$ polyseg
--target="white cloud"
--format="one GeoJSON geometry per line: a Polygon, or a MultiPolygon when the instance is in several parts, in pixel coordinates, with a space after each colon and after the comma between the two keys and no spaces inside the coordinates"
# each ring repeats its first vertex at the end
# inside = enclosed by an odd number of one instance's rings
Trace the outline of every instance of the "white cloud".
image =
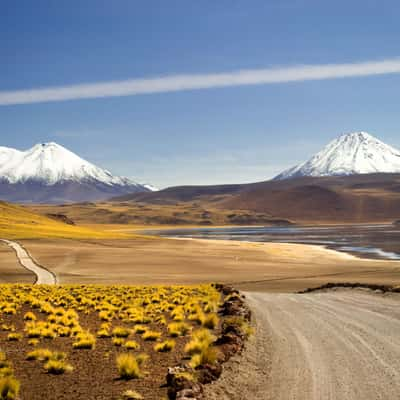
{"type": "Polygon", "coordinates": [[[32,89],[9,91],[0,91],[0,105],[11,105],[95,98],[125,96],[130,96],[144,94],[172,92],[245,85],[259,85],[290,82],[299,82],[313,80],[318,80],[400,73],[400,58],[377,61],[370,61],[357,63],[312,65],[301,65],[289,67],[281,67],[265,69],[243,70],[223,73],[203,74],[184,74],[142,79],[133,79],[121,81],[114,81],[32,89]]]}

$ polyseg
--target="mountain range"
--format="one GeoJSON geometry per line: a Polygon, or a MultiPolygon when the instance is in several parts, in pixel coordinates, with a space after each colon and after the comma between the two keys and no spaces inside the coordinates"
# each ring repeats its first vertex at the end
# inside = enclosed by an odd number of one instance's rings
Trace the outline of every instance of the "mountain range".
{"type": "Polygon", "coordinates": [[[129,202],[168,205],[193,202],[205,209],[210,206],[224,210],[246,210],[252,213],[263,213],[273,218],[281,218],[304,223],[319,222],[327,223],[348,222],[386,222],[400,219],[400,152],[363,131],[340,136],[309,160],[280,174],[274,179],[262,182],[247,184],[200,186],[178,186],[151,193],[140,193],[120,196],[114,199],[115,202],[129,202]]]}
{"type": "MultiPolygon", "coordinates": [[[[290,188],[290,196],[299,196],[299,193],[307,193],[306,198],[327,198],[327,189],[331,190],[331,181],[337,187],[340,177],[356,177],[345,181],[355,184],[359,176],[362,186],[366,181],[362,176],[373,174],[387,177],[372,180],[377,184],[383,180],[386,186],[390,185],[390,174],[400,173],[400,151],[384,143],[366,132],[355,132],[339,136],[308,160],[277,175],[273,180],[251,184],[171,187],[154,193],[154,188],[148,185],[137,183],[127,178],[113,175],[108,171],[90,163],[56,143],[46,143],[38,144],[26,151],[20,151],[12,148],[0,147],[0,199],[8,201],[31,203],[62,203],[106,200],[113,198],[117,201],[170,202],[189,201],[210,196],[219,200],[228,207],[247,209],[257,203],[254,211],[266,211],[266,207],[270,209],[275,209],[274,201],[281,201],[277,193],[290,188]],[[258,204],[262,199],[264,205],[258,204]],[[297,183],[290,183],[294,179],[297,183]],[[329,177],[333,179],[322,180],[329,177]]],[[[369,185],[371,190],[371,180],[367,179],[369,185]]],[[[334,201],[330,199],[330,204],[334,205],[334,201]]],[[[395,188],[399,187],[396,180],[395,188]]]]}
{"type": "Polygon", "coordinates": [[[115,196],[129,193],[148,192],[154,190],[151,186],[137,183],[127,178],[113,175],[108,171],[94,165],[54,142],[37,144],[27,151],[21,151],[6,147],[0,147],[0,199],[8,201],[21,202],[58,203],[84,201],[94,201],[103,200],[115,196]]]}

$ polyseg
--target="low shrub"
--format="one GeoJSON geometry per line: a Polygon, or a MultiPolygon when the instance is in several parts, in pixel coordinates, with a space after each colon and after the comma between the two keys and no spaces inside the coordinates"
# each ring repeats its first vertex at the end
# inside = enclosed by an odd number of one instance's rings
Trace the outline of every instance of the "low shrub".
{"type": "Polygon", "coordinates": [[[20,384],[18,380],[11,376],[6,376],[8,377],[0,378],[0,400],[14,400],[18,398],[19,391],[20,387],[20,384]]]}
{"type": "Polygon", "coordinates": [[[154,341],[160,338],[161,337],[161,333],[156,331],[152,331],[148,330],[142,334],[142,338],[147,341],[154,341]]]}
{"type": "Polygon", "coordinates": [[[57,336],[56,332],[51,328],[46,328],[48,329],[43,329],[41,332],[41,337],[48,339],[55,339],[57,336]]]}
{"type": "Polygon", "coordinates": [[[120,378],[125,379],[130,379],[139,378],[142,376],[139,363],[135,356],[127,353],[121,354],[117,356],[116,360],[118,371],[120,378]]]}
{"type": "Polygon", "coordinates": [[[168,324],[168,331],[170,336],[173,337],[183,336],[187,334],[185,333],[188,333],[190,329],[190,326],[187,324],[183,322],[176,322],[168,324]]]}
{"type": "Polygon", "coordinates": [[[201,329],[193,333],[192,340],[185,345],[184,351],[188,354],[192,356],[195,354],[199,354],[206,350],[206,349],[210,347],[211,343],[216,339],[207,329],[201,329]]]}
{"type": "Polygon", "coordinates": [[[97,333],[97,337],[100,338],[110,338],[111,336],[111,335],[107,329],[100,329],[97,333]]]}
{"type": "Polygon", "coordinates": [[[45,369],[48,373],[57,375],[62,374],[66,372],[71,372],[74,368],[69,364],[63,360],[51,359],[49,360],[48,360],[44,366],[45,369]]]}
{"type": "Polygon", "coordinates": [[[121,397],[120,400],[142,400],[143,398],[143,396],[137,392],[132,390],[128,390],[124,392],[121,397]]]}
{"type": "Polygon", "coordinates": [[[125,338],[129,336],[130,332],[130,330],[126,328],[122,327],[115,327],[112,332],[112,336],[114,336],[120,338],[125,338]]]}
{"type": "Polygon", "coordinates": [[[135,341],[131,340],[126,342],[125,341],[124,347],[129,350],[135,350],[139,348],[140,347],[138,343],[135,341]]]}
{"type": "Polygon", "coordinates": [[[46,361],[50,359],[52,355],[52,353],[49,349],[43,348],[39,348],[28,353],[26,357],[27,360],[31,360],[46,361]]]}
{"type": "Polygon", "coordinates": [[[121,347],[123,343],[124,345],[124,340],[125,339],[116,337],[112,339],[113,346],[114,345],[119,347],[120,345],[121,347]]]}
{"type": "Polygon", "coordinates": [[[24,320],[29,321],[36,321],[37,318],[36,317],[34,313],[32,312],[27,312],[24,316],[24,320]]]}
{"type": "Polygon", "coordinates": [[[210,329],[214,329],[217,327],[219,320],[218,316],[216,314],[212,313],[208,314],[205,314],[202,319],[201,322],[203,327],[210,329]]]}
{"type": "Polygon", "coordinates": [[[96,340],[94,336],[87,332],[85,333],[81,333],[76,336],[77,340],[77,341],[72,344],[74,345],[72,345],[74,349],[94,349],[96,340]]]}
{"type": "Polygon", "coordinates": [[[215,364],[216,361],[218,357],[218,351],[213,347],[206,347],[208,348],[203,348],[201,352],[196,354],[192,355],[191,360],[189,364],[193,369],[200,365],[211,364],[215,364]]]}
{"type": "Polygon", "coordinates": [[[10,341],[20,341],[22,338],[22,334],[17,333],[13,332],[8,334],[7,339],[10,341]]]}
{"type": "Polygon", "coordinates": [[[154,346],[154,350],[158,352],[168,352],[174,349],[175,345],[175,341],[173,340],[166,340],[166,341],[159,343],[154,346]]]}
{"type": "Polygon", "coordinates": [[[13,370],[11,366],[7,366],[0,368],[0,378],[9,377],[9,376],[13,376],[13,370]]]}
{"type": "Polygon", "coordinates": [[[134,329],[133,327],[134,333],[141,334],[145,333],[148,329],[146,326],[140,325],[135,325],[134,329]]]}

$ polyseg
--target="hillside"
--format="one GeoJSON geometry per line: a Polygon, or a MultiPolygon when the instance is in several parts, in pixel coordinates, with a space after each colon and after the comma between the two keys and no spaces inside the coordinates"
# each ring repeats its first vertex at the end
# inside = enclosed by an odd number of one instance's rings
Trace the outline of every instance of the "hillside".
{"type": "MultiPolygon", "coordinates": [[[[272,218],[301,222],[392,222],[400,218],[400,174],[359,174],[359,175],[325,177],[303,177],[281,180],[276,180],[244,185],[222,186],[204,186],[197,190],[193,187],[181,187],[171,188],[154,193],[136,194],[123,197],[131,204],[162,205],[175,204],[175,206],[192,203],[205,209],[212,207],[219,211],[239,210],[243,213],[247,212],[251,214],[265,214],[272,218]]],[[[256,219],[251,223],[257,223],[256,219]]]]}
{"type": "Polygon", "coordinates": [[[123,235],[106,232],[99,230],[94,230],[83,227],[80,227],[64,223],[32,212],[20,206],[12,205],[4,202],[0,202],[0,238],[9,239],[44,238],[69,238],[73,239],[94,238],[107,238],[128,237],[128,235],[123,235]]]}

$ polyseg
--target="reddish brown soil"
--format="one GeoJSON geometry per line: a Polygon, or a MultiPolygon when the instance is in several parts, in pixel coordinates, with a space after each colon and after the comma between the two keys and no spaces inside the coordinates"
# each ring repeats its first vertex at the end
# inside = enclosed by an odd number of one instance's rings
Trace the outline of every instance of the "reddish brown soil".
{"type": "MultiPolygon", "coordinates": [[[[7,359],[12,361],[16,378],[21,382],[21,393],[20,400],[69,400],[74,399],[97,400],[118,400],[122,393],[128,389],[137,391],[147,400],[158,400],[166,398],[167,391],[164,385],[168,367],[179,364],[184,356],[183,349],[190,337],[175,338],[177,347],[170,353],[159,353],[153,350],[154,342],[144,341],[139,334],[131,334],[127,340],[134,340],[140,344],[140,350],[129,350],[132,354],[145,353],[150,356],[142,368],[145,374],[142,378],[127,381],[119,379],[115,360],[117,355],[128,350],[113,345],[110,338],[104,339],[97,338],[95,350],[72,349],[73,338],[41,339],[40,344],[35,347],[28,345],[28,339],[24,337],[21,341],[11,342],[6,339],[9,332],[0,331],[0,348],[6,352],[7,359]],[[48,374],[44,369],[42,362],[26,360],[26,354],[36,348],[46,348],[67,353],[67,361],[75,368],[72,372],[56,375],[48,374]]],[[[25,323],[20,316],[31,309],[25,306],[14,316],[3,315],[2,323],[15,325],[17,332],[22,332],[25,323]]],[[[87,316],[80,314],[80,325],[94,333],[99,329],[101,322],[96,312],[87,316]]],[[[165,326],[150,324],[151,329],[163,332],[163,340],[168,338],[165,326]]],[[[119,326],[132,327],[120,321],[113,321],[113,327],[119,326]]]]}

